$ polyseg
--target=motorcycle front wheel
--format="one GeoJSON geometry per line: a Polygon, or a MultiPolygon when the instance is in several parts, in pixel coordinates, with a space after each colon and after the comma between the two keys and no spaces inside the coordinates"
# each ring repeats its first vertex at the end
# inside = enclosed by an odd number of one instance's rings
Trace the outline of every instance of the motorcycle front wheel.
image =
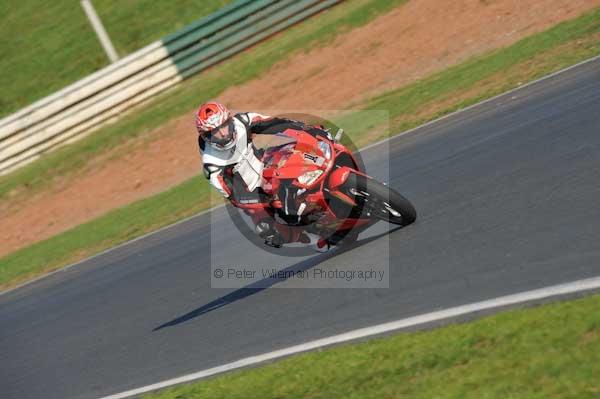
{"type": "Polygon", "coordinates": [[[393,224],[405,226],[413,223],[416,219],[417,215],[416,210],[410,201],[395,190],[376,180],[353,174],[350,175],[344,186],[348,189],[348,193],[354,196],[355,200],[363,203],[363,210],[367,215],[393,224]]]}

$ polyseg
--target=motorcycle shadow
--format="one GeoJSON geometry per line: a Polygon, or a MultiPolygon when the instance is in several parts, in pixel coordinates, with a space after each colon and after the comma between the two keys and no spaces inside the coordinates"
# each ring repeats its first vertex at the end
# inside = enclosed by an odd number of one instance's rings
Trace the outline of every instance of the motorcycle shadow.
{"type": "Polygon", "coordinates": [[[154,332],[168,327],[172,327],[186,322],[240,300],[260,292],[275,285],[285,281],[291,276],[311,269],[319,264],[344,253],[360,247],[403,228],[399,226],[380,234],[357,241],[351,245],[336,247],[328,252],[314,256],[283,269],[281,273],[276,276],[269,277],[255,282],[214,300],[202,306],[157,327],[152,330],[154,332]]]}

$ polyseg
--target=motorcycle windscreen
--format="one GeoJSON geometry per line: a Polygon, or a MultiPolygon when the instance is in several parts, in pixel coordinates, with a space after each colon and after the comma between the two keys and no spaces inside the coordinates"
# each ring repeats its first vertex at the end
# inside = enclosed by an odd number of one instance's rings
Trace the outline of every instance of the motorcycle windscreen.
{"type": "Polygon", "coordinates": [[[253,137],[252,141],[255,147],[260,150],[267,150],[270,148],[280,147],[289,144],[295,143],[296,139],[292,137],[282,134],[268,135],[264,135],[260,134],[253,137]]]}

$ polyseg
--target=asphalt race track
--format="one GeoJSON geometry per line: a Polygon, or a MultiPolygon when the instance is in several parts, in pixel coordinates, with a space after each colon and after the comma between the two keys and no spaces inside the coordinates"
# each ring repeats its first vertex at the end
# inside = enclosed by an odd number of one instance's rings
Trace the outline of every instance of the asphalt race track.
{"type": "Polygon", "coordinates": [[[414,225],[382,235],[379,230],[365,232],[358,247],[342,253],[317,254],[307,258],[282,258],[260,251],[244,239],[228,220],[224,208],[196,217],[28,285],[0,296],[0,395],[3,399],[52,398],[94,398],[128,390],[250,356],[365,326],[522,291],[600,275],[600,60],[596,60],[401,136],[362,152],[370,174],[385,178],[389,167],[389,182],[415,204],[420,216],[414,225]],[[210,289],[211,261],[225,265],[243,262],[294,267],[306,270],[365,262],[380,266],[390,264],[389,289],[299,289],[297,280],[281,279],[270,284],[239,289],[210,289]],[[218,229],[211,232],[211,220],[218,229]]]}

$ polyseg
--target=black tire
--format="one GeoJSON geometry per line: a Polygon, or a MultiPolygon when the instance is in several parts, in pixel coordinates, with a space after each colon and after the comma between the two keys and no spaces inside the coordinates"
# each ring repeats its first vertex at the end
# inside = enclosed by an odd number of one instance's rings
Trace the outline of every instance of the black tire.
{"type": "Polygon", "coordinates": [[[411,224],[416,220],[417,214],[416,210],[410,201],[395,190],[373,179],[369,179],[352,174],[349,178],[345,185],[349,190],[349,194],[353,195],[356,200],[359,200],[360,193],[369,193],[363,197],[364,203],[363,212],[369,212],[370,216],[394,224],[405,226],[411,224]]]}

